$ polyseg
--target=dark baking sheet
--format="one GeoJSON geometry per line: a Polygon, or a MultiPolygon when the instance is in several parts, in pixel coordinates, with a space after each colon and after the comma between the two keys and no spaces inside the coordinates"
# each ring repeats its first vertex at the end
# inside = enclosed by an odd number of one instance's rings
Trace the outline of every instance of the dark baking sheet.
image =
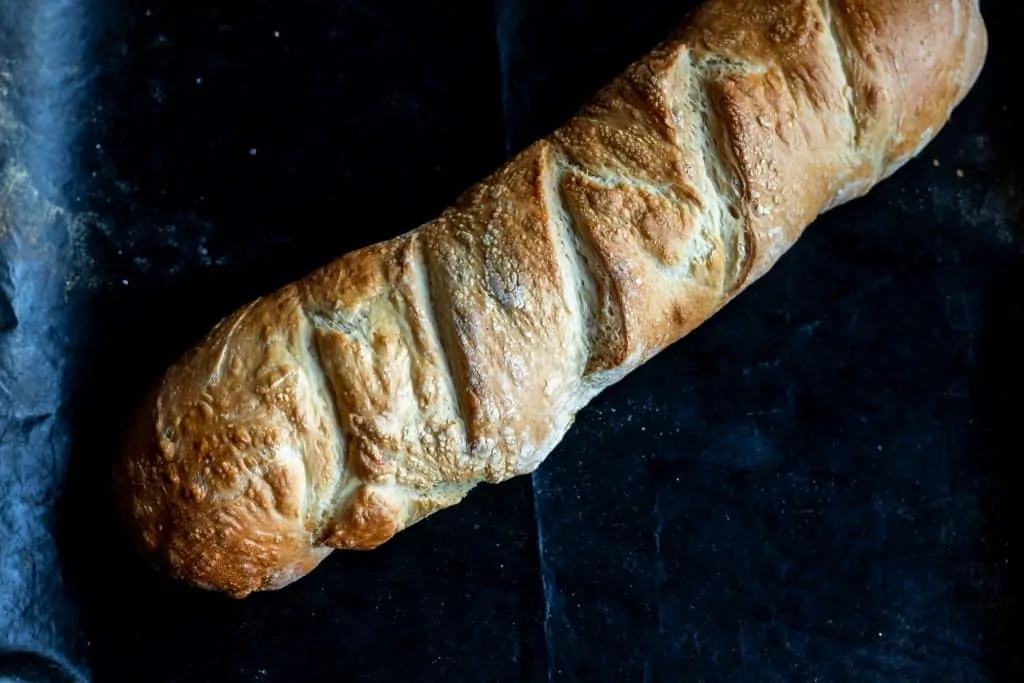
{"type": "Polygon", "coordinates": [[[120,421],[159,372],[230,310],[352,248],[395,235],[432,217],[468,185],[565,118],[603,83],[661,38],[694,2],[496,0],[492,3],[337,0],[177,3],[166,0],[4,0],[0,12],[0,675],[59,681],[57,664],[72,678],[100,681],[484,680],[791,681],[1018,681],[1021,673],[1020,573],[1009,518],[1021,510],[1009,463],[1019,454],[1015,390],[1021,386],[1024,110],[1016,101],[1016,3],[982,2],[993,35],[990,60],[978,86],[935,143],[869,197],[824,216],[769,275],[709,323],[596,400],[536,476],[482,489],[371,553],[336,554],[312,575],[284,591],[237,601],[182,589],[153,577],[127,553],[110,516],[108,475],[120,421]]]}

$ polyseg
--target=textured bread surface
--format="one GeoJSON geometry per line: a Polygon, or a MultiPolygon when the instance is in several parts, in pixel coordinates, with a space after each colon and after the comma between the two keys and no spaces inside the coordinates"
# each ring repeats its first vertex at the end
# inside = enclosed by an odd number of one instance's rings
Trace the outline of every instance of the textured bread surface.
{"type": "Polygon", "coordinates": [[[599,392],[702,323],[768,270],[820,213],[862,195],[909,160],[935,135],[976,80],[987,50],[986,30],[973,0],[710,0],[653,52],[633,65],[552,135],[526,149],[462,196],[435,220],[389,241],[353,252],[232,314],[166,373],[134,422],[116,472],[117,491],[131,532],[145,557],[178,580],[237,596],[287,585],[312,570],[333,549],[372,549],[437,510],[457,504],[479,482],[499,482],[534,471],[559,442],[580,410],[599,392]]]}

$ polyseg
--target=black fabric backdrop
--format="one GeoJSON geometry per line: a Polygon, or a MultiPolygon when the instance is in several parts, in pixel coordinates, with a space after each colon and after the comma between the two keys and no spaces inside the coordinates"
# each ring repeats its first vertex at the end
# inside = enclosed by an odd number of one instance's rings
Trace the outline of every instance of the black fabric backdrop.
{"type": "Polygon", "coordinates": [[[824,216],[770,274],[710,322],[599,398],[535,476],[484,488],[371,553],[337,553],[309,577],[284,591],[239,601],[191,591],[153,577],[127,552],[109,511],[109,473],[120,424],[147,385],[224,314],[352,248],[395,235],[433,217],[463,189],[559,123],[606,81],[665,36],[693,1],[527,0],[404,2],[397,0],[206,0],[3,0],[0,4],[0,679],[118,681],[744,681],[969,682],[1021,680],[1020,571],[1010,521],[1021,500],[1011,463],[1020,451],[1016,390],[1021,387],[1024,109],[1010,94],[1019,87],[1016,2],[982,1],[993,43],[982,79],[946,130],[912,163],[867,198],[824,216]]]}

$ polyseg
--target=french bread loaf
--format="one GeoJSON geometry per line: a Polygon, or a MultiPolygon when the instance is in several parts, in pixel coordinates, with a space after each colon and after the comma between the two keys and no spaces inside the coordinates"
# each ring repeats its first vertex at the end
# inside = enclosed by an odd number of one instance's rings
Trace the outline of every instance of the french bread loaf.
{"type": "Polygon", "coordinates": [[[529,147],[462,196],[437,219],[398,237],[345,255],[302,280],[249,304],[223,321],[164,376],[132,425],[115,474],[117,496],[142,554],[158,568],[192,585],[237,596],[282,587],[311,571],[332,549],[372,549],[429,514],[458,503],[474,486],[530,473],[543,462],[591,398],[702,323],[769,269],[820,213],[863,194],[918,153],[946,121],[978,77],[988,47],[976,0],[710,0],[653,52],[629,68],[553,135],[529,147]]]}

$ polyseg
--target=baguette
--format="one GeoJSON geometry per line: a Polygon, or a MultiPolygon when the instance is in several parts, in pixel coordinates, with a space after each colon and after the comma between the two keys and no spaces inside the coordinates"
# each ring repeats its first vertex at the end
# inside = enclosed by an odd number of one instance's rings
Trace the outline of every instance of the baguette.
{"type": "Polygon", "coordinates": [[[535,471],[595,395],[698,326],[768,270],[820,213],[862,195],[921,151],[974,84],[988,51],[986,31],[975,0],[710,0],[653,52],[629,68],[551,136],[532,145],[464,194],[435,220],[386,242],[355,251],[232,314],[168,371],[131,424],[115,476],[118,500],[142,555],[161,570],[191,585],[236,596],[283,587],[308,573],[334,549],[372,549],[433,512],[457,504],[477,483],[499,482],[535,471]]]}

